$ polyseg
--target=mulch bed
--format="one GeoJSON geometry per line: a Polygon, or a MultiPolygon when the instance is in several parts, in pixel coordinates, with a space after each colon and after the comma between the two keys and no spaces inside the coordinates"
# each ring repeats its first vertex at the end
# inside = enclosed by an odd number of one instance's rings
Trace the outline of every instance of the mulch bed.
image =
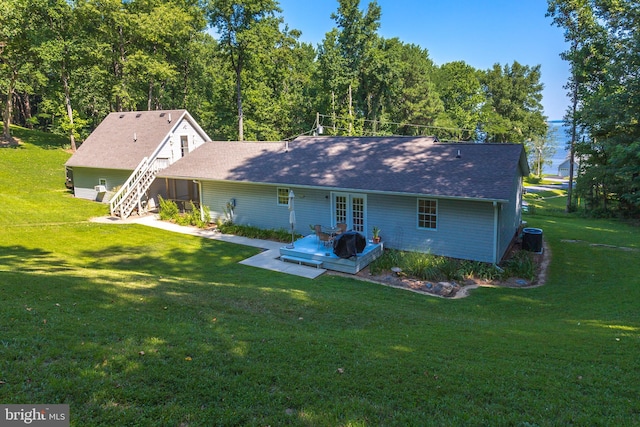
{"type": "MultiPolygon", "coordinates": [[[[359,279],[427,295],[445,298],[462,298],[468,296],[470,291],[479,287],[498,287],[521,288],[529,288],[541,286],[545,283],[548,265],[550,261],[551,255],[550,250],[543,241],[543,252],[540,254],[533,254],[535,262],[537,266],[537,273],[534,280],[530,280],[514,277],[499,281],[495,280],[487,280],[471,278],[467,279],[462,282],[432,282],[420,280],[403,274],[390,271],[384,271],[379,274],[374,275],[370,272],[369,267],[363,269],[355,276],[359,279]]],[[[519,246],[513,246],[512,251],[520,250],[519,246]]]]}

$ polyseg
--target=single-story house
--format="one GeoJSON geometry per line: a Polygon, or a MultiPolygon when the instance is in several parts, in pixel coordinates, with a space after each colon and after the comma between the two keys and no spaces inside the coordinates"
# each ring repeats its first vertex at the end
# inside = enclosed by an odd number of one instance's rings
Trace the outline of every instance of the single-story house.
{"type": "Polygon", "coordinates": [[[232,214],[235,223],[266,228],[289,228],[288,196],[291,189],[295,193],[296,233],[309,234],[311,225],[345,223],[349,228],[370,238],[373,227],[379,227],[385,247],[426,252],[450,257],[497,263],[504,255],[521,225],[522,178],[530,173],[522,144],[439,143],[435,137],[357,137],[303,136],[289,142],[213,142],[185,110],[114,113],[109,114],[65,165],[73,173],[73,190],[77,197],[111,203],[111,214],[126,217],[137,208],[139,212],[154,207],[158,196],[208,207],[214,219],[232,214]]]}
{"type": "MultiPolygon", "coordinates": [[[[155,207],[157,200],[153,197],[166,191],[165,187],[154,178],[157,171],[167,167],[210,140],[208,136],[186,110],[165,110],[159,111],[115,112],[109,114],[82,144],[66,163],[68,175],[72,177],[71,184],[76,197],[104,202],[111,202],[113,211],[118,211],[129,201],[129,209],[155,207]]],[[[178,199],[193,196],[194,184],[182,183],[182,187],[172,189],[171,197],[178,199]]]]}
{"type": "Polygon", "coordinates": [[[517,233],[521,223],[522,179],[530,173],[522,144],[439,143],[434,137],[355,137],[303,136],[289,142],[208,142],[157,174],[159,180],[164,180],[166,189],[188,182],[197,182],[200,206],[208,206],[213,218],[232,214],[235,223],[265,228],[289,228],[288,190],[295,192],[296,232],[309,235],[311,225],[347,223],[349,229],[359,232],[370,238],[373,226],[379,227],[385,247],[426,252],[450,257],[496,263],[501,260],[517,233]]]}

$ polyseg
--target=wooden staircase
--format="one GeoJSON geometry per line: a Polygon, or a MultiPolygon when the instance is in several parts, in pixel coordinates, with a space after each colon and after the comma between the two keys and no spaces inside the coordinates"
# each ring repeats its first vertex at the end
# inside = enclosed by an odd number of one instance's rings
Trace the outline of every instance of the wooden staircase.
{"type": "Polygon", "coordinates": [[[147,202],[145,199],[146,192],[154,181],[158,171],[158,162],[152,161],[145,157],[115,195],[110,200],[110,210],[111,216],[118,216],[122,219],[126,219],[137,208],[138,213],[142,213],[144,210],[143,202],[147,202]]]}

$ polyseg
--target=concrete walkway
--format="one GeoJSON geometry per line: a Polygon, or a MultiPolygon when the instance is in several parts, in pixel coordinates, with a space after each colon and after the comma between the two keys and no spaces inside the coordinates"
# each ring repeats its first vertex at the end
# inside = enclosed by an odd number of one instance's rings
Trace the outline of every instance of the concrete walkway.
{"type": "Polygon", "coordinates": [[[311,267],[285,262],[278,259],[280,255],[279,248],[285,245],[283,243],[257,239],[252,239],[240,236],[230,235],[221,233],[216,230],[206,230],[195,227],[183,226],[168,222],[159,220],[157,215],[146,215],[139,217],[131,217],[125,220],[121,220],[116,217],[104,217],[92,218],[92,222],[111,224],[139,224],[174,232],[184,234],[231,243],[263,249],[261,253],[239,262],[241,264],[289,274],[311,279],[318,277],[326,271],[325,269],[311,267]]]}

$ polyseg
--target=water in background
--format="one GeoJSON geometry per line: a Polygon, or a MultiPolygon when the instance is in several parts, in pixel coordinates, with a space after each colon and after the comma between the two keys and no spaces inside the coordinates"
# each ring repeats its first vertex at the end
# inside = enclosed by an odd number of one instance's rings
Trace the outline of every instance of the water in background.
{"type": "Polygon", "coordinates": [[[543,174],[551,174],[556,175],[558,172],[558,166],[567,159],[569,153],[566,147],[569,141],[569,137],[567,133],[567,128],[562,120],[554,120],[548,122],[550,131],[555,139],[555,147],[556,151],[552,159],[551,165],[544,165],[543,170],[543,174]]]}

